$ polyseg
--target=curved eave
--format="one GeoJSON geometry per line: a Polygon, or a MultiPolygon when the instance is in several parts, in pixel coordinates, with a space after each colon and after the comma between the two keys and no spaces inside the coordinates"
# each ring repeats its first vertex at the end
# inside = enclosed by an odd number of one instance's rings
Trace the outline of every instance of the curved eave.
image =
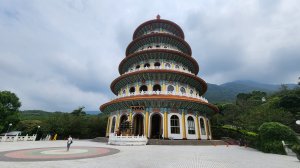
{"type": "Polygon", "coordinates": [[[171,21],[162,19],[153,19],[155,20],[150,20],[143,23],[135,29],[133,36],[133,39],[136,39],[137,38],[137,34],[140,30],[141,29],[146,26],[150,24],[157,23],[162,23],[169,24],[173,26],[174,26],[175,29],[177,29],[180,35],[179,36],[184,39],[184,33],[180,26],[179,26],[175,23],[171,21]]]}
{"type": "MultiPolygon", "coordinates": [[[[158,53],[165,53],[169,54],[178,55],[178,56],[188,60],[193,64],[192,71],[193,73],[198,74],[199,70],[199,66],[196,60],[192,57],[188,55],[181,52],[176,51],[172,50],[164,49],[153,49],[151,50],[146,50],[134,53],[129,55],[123,59],[119,65],[119,73],[121,74],[125,73],[126,69],[123,68],[124,64],[130,60],[136,58],[137,56],[140,60],[141,61],[149,59],[147,56],[147,54],[158,53]],[[140,58],[143,56],[144,54],[144,58],[140,58]]],[[[158,55],[157,57],[159,57],[158,55]]]]}
{"type": "MultiPolygon", "coordinates": [[[[156,73],[157,74],[161,73],[162,74],[168,74],[168,76],[171,77],[169,74],[171,74],[177,78],[171,81],[180,81],[180,79],[184,78],[185,80],[186,81],[181,81],[183,83],[189,83],[191,79],[192,80],[194,80],[190,82],[199,82],[201,88],[196,88],[198,87],[194,86],[197,90],[201,90],[200,91],[199,95],[203,95],[206,91],[207,90],[207,86],[206,82],[202,79],[195,75],[189,74],[187,73],[174,70],[162,69],[148,69],[150,70],[145,70],[137,71],[121,75],[112,82],[110,87],[112,91],[116,96],[117,94],[117,89],[115,89],[116,84],[122,80],[123,80],[130,77],[134,77],[136,76],[140,81],[142,80],[146,80],[143,78],[147,77],[151,78],[147,75],[143,76],[145,74],[152,74],[152,75],[156,73]]],[[[131,80],[129,81],[124,81],[125,84],[124,85],[129,83],[136,82],[131,80]]],[[[167,80],[169,79],[164,79],[167,80]]]]}
{"type": "Polygon", "coordinates": [[[133,53],[129,53],[129,49],[136,43],[138,43],[138,42],[148,38],[154,37],[158,36],[156,37],[165,37],[176,40],[183,44],[186,49],[187,49],[187,53],[185,54],[192,55],[191,47],[189,45],[185,40],[181,38],[170,34],[162,33],[152,33],[154,34],[149,34],[139,37],[135,39],[130,43],[126,49],[126,56],[130,55],[131,54],[133,53]]]}
{"type": "Polygon", "coordinates": [[[142,105],[144,106],[155,107],[169,108],[184,109],[199,111],[204,112],[215,112],[215,113],[219,112],[219,109],[215,106],[209,103],[207,103],[198,99],[180,96],[168,95],[141,95],[139,96],[135,96],[125,97],[113,100],[100,106],[99,110],[100,109],[103,112],[111,112],[117,110],[127,109],[131,106],[142,105]]]}

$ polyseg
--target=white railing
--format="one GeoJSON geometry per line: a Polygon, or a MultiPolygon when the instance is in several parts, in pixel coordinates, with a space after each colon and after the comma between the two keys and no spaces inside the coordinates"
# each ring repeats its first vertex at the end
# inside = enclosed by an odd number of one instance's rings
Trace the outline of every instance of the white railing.
{"type": "Polygon", "coordinates": [[[150,47],[148,46],[144,46],[140,48],[133,52],[138,52],[148,50],[162,49],[171,50],[183,53],[185,53],[180,50],[174,47],[166,46],[163,45],[163,44],[158,47],[156,46],[155,45],[150,47]]]}
{"type": "Polygon", "coordinates": [[[179,92],[176,93],[175,91],[171,92],[172,91],[144,91],[140,92],[136,92],[130,93],[128,94],[130,95],[124,94],[117,96],[117,100],[119,98],[131,96],[146,95],[169,95],[182,96],[194,98],[198,99],[207,103],[208,103],[208,100],[205,98],[196,94],[191,94],[179,92]]]}
{"type": "Polygon", "coordinates": [[[127,146],[142,145],[146,145],[148,141],[148,140],[144,135],[140,136],[125,136],[119,135],[121,136],[116,136],[116,135],[112,133],[109,137],[108,144],[113,145],[122,145],[127,146]]]}
{"type": "Polygon", "coordinates": [[[184,70],[179,68],[171,67],[164,67],[164,68],[161,66],[151,66],[149,67],[141,67],[137,69],[133,69],[126,72],[124,74],[130,73],[138,71],[148,70],[153,69],[160,69],[173,70],[186,73],[193,75],[195,75],[195,74],[188,70],[184,70]]]}
{"type": "Polygon", "coordinates": [[[5,136],[7,135],[3,136],[0,136],[0,142],[10,142],[25,141],[34,141],[36,140],[36,136],[38,135],[34,134],[32,136],[28,136],[28,134],[25,136],[18,136],[20,135],[12,136],[5,136]]]}

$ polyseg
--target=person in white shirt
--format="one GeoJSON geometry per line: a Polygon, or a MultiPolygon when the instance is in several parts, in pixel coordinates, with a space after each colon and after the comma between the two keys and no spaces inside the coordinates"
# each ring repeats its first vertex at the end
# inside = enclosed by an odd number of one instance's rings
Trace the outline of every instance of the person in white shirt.
{"type": "Polygon", "coordinates": [[[69,151],[69,149],[72,143],[73,143],[71,135],[69,135],[69,137],[67,141],[67,151],[69,151]]]}

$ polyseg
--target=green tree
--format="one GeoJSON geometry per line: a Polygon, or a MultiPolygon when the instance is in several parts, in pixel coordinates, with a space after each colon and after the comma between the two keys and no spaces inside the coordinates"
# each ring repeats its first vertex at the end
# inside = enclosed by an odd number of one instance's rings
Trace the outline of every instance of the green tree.
{"type": "Polygon", "coordinates": [[[12,123],[14,127],[19,121],[19,109],[21,106],[21,102],[20,102],[18,97],[13,93],[9,91],[0,91],[0,131],[3,132],[3,129],[7,129],[9,123],[12,123]]]}
{"type": "Polygon", "coordinates": [[[72,114],[76,116],[82,116],[86,115],[86,112],[82,110],[86,107],[82,106],[80,107],[79,107],[71,112],[71,114],[72,114]]]}

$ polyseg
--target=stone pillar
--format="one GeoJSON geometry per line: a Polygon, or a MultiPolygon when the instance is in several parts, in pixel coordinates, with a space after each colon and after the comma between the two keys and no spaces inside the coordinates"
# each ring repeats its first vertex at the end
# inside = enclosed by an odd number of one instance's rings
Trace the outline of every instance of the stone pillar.
{"type": "Polygon", "coordinates": [[[136,93],[139,93],[139,86],[137,82],[135,89],[136,93]]]}
{"type": "Polygon", "coordinates": [[[198,140],[201,140],[200,131],[200,126],[198,114],[196,114],[196,122],[197,130],[197,134],[198,140]]]}
{"type": "Polygon", "coordinates": [[[168,139],[168,113],[166,112],[164,112],[164,139],[168,139]]]}
{"type": "Polygon", "coordinates": [[[118,112],[116,121],[116,125],[115,130],[119,130],[119,126],[120,118],[120,113],[118,112]]]}
{"type": "Polygon", "coordinates": [[[205,131],[206,129],[207,140],[211,139],[210,138],[209,131],[208,132],[209,127],[208,126],[207,119],[208,118],[204,117],[205,131]]]}
{"type": "Polygon", "coordinates": [[[185,114],[186,113],[182,112],[182,125],[183,135],[183,139],[186,140],[187,139],[186,136],[186,129],[185,118],[185,114]]]}
{"type": "Polygon", "coordinates": [[[164,82],[163,81],[162,88],[162,92],[165,92],[166,90],[166,86],[164,82]]]}
{"type": "Polygon", "coordinates": [[[176,85],[176,93],[179,93],[179,86],[177,82],[176,85]]]}
{"type": "Polygon", "coordinates": [[[129,114],[129,121],[132,122],[132,109],[129,114]]]}
{"type": "Polygon", "coordinates": [[[211,126],[210,121],[211,120],[207,119],[208,124],[209,128],[208,126],[210,138],[212,141],[213,138],[212,137],[211,126]]]}
{"type": "Polygon", "coordinates": [[[145,137],[149,138],[148,137],[148,132],[149,118],[149,113],[150,112],[146,111],[145,118],[145,129],[144,134],[145,132],[145,137]]]}
{"type": "Polygon", "coordinates": [[[108,117],[107,125],[106,132],[106,137],[108,137],[110,132],[109,127],[110,129],[110,117],[108,117]]]}
{"type": "Polygon", "coordinates": [[[148,87],[148,91],[153,91],[152,84],[150,82],[147,87],[148,87]]]}

